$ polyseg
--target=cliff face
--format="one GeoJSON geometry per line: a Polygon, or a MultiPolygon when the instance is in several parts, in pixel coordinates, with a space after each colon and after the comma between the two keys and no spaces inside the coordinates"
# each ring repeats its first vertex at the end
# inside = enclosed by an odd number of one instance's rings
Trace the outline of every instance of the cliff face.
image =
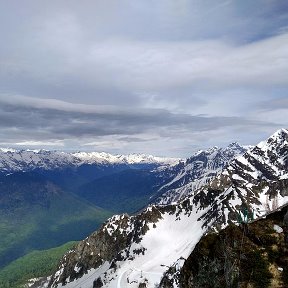
{"type": "Polygon", "coordinates": [[[186,261],[177,275],[170,269],[163,278],[160,287],[166,288],[173,287],[173,283],[177,283],[179,287],[186,288],[191,287],[195,288],[239,287],[257,287],[261,288],[268,287],[288,287],[288,211],[287,206],[279,211],[271,214],[264,218],[249,224],[243,222],[240,226],[230,225],[219,233],[209,234],[202,238],[186,261]]]}

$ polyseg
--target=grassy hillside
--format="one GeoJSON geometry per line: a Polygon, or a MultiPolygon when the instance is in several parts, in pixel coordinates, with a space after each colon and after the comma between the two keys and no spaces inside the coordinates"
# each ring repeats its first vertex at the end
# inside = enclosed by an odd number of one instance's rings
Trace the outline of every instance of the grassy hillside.
{"type": "Polygon", "coordinates": [[[57,246],[72,240],[79,240],[85,237],[92,232],[112,214],[100,208],[94,207],[70,195],[63,195],[60,197],[56,196],[51,199],[49,208],[37,207],[23,208],[12,215],[0,213],[0,267],[21,256],[35,249],[44,249],[57,246]]]}
{"type": "Polygon", "coordinates": [[[19,288],[24,286],[22,285],[28,281],[29,279],[43,276],[47,276],[51,274],[55,268],[58,262],[63,255],[77,243],[75,242],[69,242],[61,246],[47,250],[39,251],[33,251],[22,257],[12,262],[7,266],[0,270],[0,287],[4,288],[8,287],[19,288]]]}

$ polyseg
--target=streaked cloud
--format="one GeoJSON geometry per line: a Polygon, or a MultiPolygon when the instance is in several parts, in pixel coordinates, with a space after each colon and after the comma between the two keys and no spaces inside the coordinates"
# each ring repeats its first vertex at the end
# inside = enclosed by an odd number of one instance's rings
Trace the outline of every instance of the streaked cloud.
{"type": "Polygon", "coordinates": [[[206,131],[208,136],[212,132],[230,128],[238,129],[241,128],[258,129],[262,127],[277,127],[273,122],[248,119],[242,117],[210,116],[176,113],[163,109],[156,109],[150,108],[133,110],[108,106],[91,106],[80,104],[74,104],[56,100],[46,99],[38,99],[33,103],[29,103],[29,98],[17,96],[18,97],[7,99],[0,99],[0,111],[1,119],[0,126],[3,134],[0,134],[1,138],[5,137],[10,140],[13,146],[53,146],[57,147],[61,146],[65,147],[70,140],[77,139],[77,146],[91,146],[98,147],[98,141],[101,147],[106,143],[108,149],[116,145],[108,144],[113,139],[124,145],[134,143],[141,143],[148,142],[152,143],[163,139],[173,142],[175,138],[176,140],[192,137],[198,133],[202,134],[206,131]],[[18,99],[19,101],[13,104],[11,99],[18,99]],[[22,138],[22,142],[17,140],[22,138]]]}

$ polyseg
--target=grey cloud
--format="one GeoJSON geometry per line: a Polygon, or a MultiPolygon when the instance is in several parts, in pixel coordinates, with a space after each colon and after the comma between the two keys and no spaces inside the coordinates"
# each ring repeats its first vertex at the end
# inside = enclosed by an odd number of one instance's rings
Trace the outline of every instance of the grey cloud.
{"type": "MultiPolygon", "coordinates": [[[[83,105],[72,105],[68,111],[61,109],[49,108],[45,107],[45,100],[42,107],[33,107],[25,105],[15,104],[8,104],[2,101],[1,108],[1,126],[5,128],[14,127],[18,129],[35,131],[33,138],[36,140],[45,138],[45,132],[48,138],[59,139],[74,137],[82,137],[86,136],[95,137],[111,135],[135,135],[142,133],[148,134],[152,131],[158,135],[172,138],[180,134],[184,135],[191,132],[202,131],[216,130],[220,128],[232,126],[251,126],[272,125],[272,124],[259,121],[249,120],[239,117],[212,117],[196,116],[188,114],[172,113],[163,109],[146,109],[143,111],[118,110],[114,107],[107,107],[107,112],[103,107],[97,112],[95,107],[91,107],[91,111],[87,112],[83,112],[83,105]],[[76,111],[78,106],[80,111],[76,111]]],[[[48,106],[52,104],[49,100],[48,106]]]]}
{"type": "Polygon", "coordinates": [[[259,107],[260,109],[269,110],[275,110],[284,109],[288,110],[288,98],[286,97],[282,97],[280,98],[272,99],[268,101],[264,101],[259,103],[259,107]]]}
{"type": "Polygon", "coordinates": [[[155,138],[147,138],[133,137],[126,136],[124,137],[119,137],[118,141],[119,140],[120,141],[127,142],[131,142],[133,143],[138,142],[142,143],[143,142],[147,142],[152,141],[157,139],[155,138]]]}
{"type": "Polygon", "coordinates": [[[60,52],[60,60],[54,57],[51,63],[47,64],[40,59],[35,59],[33,54],[29,55],[29,64],[18,62],[14,65],[20,66],[16,72],[10,72],[8,65],[2,73],[0,82],[3,89],[17,93],[35,96],[44,95],[44,98],[76,99],[82,94],[84,99],[104,104],[115,103],[122,105],[129,103],[139,104],[137,93],[144,91],[165,91],[169,89],[177,92],[179,88],[190,85],[199,91],[212,90],[221,91],[229,88],[248,87],[262,89],[279,85],[287,85],[288,68],[285,64],[288,60],[288,34],[284,34],[257,43],[239,47],[232,46],[224,42],[213,41],[172,43],[174,42],[152,43],[113,40],[101,42],[84,48],[80,51],[76,49],[71,52],[74,61],[70,61],[66,51],[56,51],[56,57],[60,52]]]}

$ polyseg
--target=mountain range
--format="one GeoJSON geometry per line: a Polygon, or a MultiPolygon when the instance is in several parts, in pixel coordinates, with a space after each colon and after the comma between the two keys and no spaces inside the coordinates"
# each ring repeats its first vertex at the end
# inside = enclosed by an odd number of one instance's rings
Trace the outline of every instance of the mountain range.
{"type": "MultiPolygon", "coordinates": [[[[49,287],[101,287],[191,287],[181,285],[179,281],[183,275],[183,269],[195,247],[205,235],[216,235],[224,229],[236,224],[245,227],[250,223],[262,218],[288,205],[288,131],[282,128],[270,137],[231,161],[220,173],[216,172],[214,178],[192,192],[188,192],[186,198],[179,197],[178,202],[166,205],[152,205],[133,216],[125,214],[114,216],[106,221],[100,228],[78,244],[65,255],[60,262],[56,271],[49,280],[49,287]]],[[[214,287],[201,285],[192,287],[214,287]]]]}
{"type": "Polygon", "coordinates": [[[175,164],[181,159],[176,158],[169,158],[157,157],[150,155],[140,154],[118,155],[114,155],[103,152],[77,152],[71,153],[58,151],[40,150],[17,150],[9,148],[0,148],[0,173],[9,173],[17,171],[25,171],[25,172],[37,169],[48,170],[60,169],[62,170],[68,167],[72,168],[72,167],[76,168],[85,165],[101,165],[105,166],[118,165],[148,165],[150,164],[154,165],[175,164]]]}
{"type": "Polygon", "coordinates": [[[181,285],[193,277],[201,277],[195,272],[188,271],[192,261],[194,248],[199,246],[210,235],[218,235],[220,231],[229,231],[231,224],[243,225],[275,212],[285,206],[288,200],[287,183],[288,158],[287,130],[281,129],[266,140],[253,147],[244,147],[235,142],[224,148],[215,147],[199,151],[187,159],[164,158],[148,156],[141,154],[121,155],[93,152],[66,153],[57,151],[0,149],[0,208],[1,220],[0,267],[9,264],[13,260],[36,249],[45,249],[63,244],[68,241],[81,239],[92,233],[68,252],[60,262],[56,271],[50,278],[42,278],[40,282],[30,281],[29,287],[109,287],[126,288],[151,287],[191,287],[181,285]]]}

